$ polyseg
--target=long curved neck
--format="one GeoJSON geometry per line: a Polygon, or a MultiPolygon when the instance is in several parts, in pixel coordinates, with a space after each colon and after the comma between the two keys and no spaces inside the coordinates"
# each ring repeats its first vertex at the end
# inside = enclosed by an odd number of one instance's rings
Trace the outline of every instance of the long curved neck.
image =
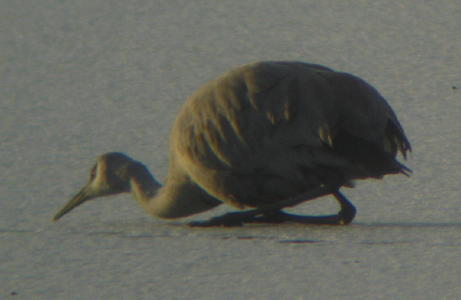
{"type": "Polygon", "coordinates": [[[192,182],[185,176],[178,174],[171,174],[171,169],[165,186],[163,186],[157,181],[143,164],[137,163],[133,168],[130,178],[130,185],[133,196],[140,205],[150,214],[160,218],[177,218],[184,217],[208,210],[222,203],[210,196],[204,191],[192,182]]]}

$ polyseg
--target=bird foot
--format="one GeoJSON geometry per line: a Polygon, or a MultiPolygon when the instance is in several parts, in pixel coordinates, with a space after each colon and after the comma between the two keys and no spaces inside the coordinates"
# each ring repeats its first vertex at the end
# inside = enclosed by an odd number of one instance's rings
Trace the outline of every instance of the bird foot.
{"type": "Polygon", "coordinates": [[[343,206],[341,210],[338,214],[338,225],[347,225],[351,223],[355,217],[356,215],[356,208],[352,205],[348,206],[343,206]]]}
{"type": "Polygon", "coordinates": [[[313,216],[306,216],[290,214],[279,210],[262,213],[256,213],[255,211],[233,212],[204,221],[194,221],[189,223],[189,226],[194,227],[215,227],[219,226],[226,227],[233,227],[242,226],[247,223],[270,223],[274,224],[287,222],[294,223],[308,224],[329,225],[346,225],[352,222],[356,214],[356,209],[352,206],[346,206],[337,215],[313,216]]]}

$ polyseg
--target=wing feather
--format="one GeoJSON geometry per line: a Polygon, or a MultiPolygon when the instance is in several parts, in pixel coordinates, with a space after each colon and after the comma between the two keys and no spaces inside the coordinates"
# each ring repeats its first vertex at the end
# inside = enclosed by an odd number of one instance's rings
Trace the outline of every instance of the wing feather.
{"type": "Polygon", "coordinates": [[[335,72],[322,66],[299,63],[275,62],[264,62],[244,66],[229,72],[205,85],[190,97],[181,110],[173,127],[171,146],[176,163],[199,185],[213,196],[239,207],[243,205],[257,206],[280,200],[304,191],[340,175],[335,175],[340,169],[351,178],[343,178],[347,182],[355,177],[359,178],[367,176],[365,168],[335,152],[335,140],[340,131],[345,131],[352,136],[387,150],[394,155],[397,148],[404,156],[411,148],[402,128],[389,105],[375,89],[362,80],[350,74],[335,72]]]}

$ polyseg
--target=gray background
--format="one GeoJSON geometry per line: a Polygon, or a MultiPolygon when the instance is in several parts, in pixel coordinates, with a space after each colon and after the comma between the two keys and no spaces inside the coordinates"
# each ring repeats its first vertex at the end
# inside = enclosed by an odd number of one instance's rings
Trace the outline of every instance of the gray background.
{"type": "MultiPolygon", "coordinates": [[[[460,36],[461,5],[457,0],[417,1],[304,1],[300,0],[218,1],[140,0],[136,1],[0,0],[0,162],[2,177],[0,188],[0,298],[35,299],[459,299],[461,267],[460,138],[461,41],[460,36]],[[232,67],[257,60],[300,60],[321,64],[361,76],[379,89],[396,111],[414,147],[408,165],[415,170],[413,177],[391,176],[382,181],[370,180],[344,191],[359,209],[355,223],[347,227],[331,227],[290,225],[208,229],[190,229],[185,224],[190,219],[203,219],[227,211],[225,207],[187,219],[169,222],[151,218],[137,207],[129,194],[87,203],[53,225],[51,216],[84,184],[96,156],[108,151],[122,151],[146,163],[161,180],[167,173],[167,143],[170,126],[181,104],[197,87],[232,67]]],[[[326,198],[294,208],[297,213],[331,213],[337,210],[334,200],[326,198]]]]}

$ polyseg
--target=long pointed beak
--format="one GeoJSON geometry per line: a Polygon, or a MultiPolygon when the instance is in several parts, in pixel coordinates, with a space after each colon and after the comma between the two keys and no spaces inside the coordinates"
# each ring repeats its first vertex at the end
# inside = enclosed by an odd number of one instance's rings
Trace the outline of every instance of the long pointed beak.
{"type": "Polygon", "coordinates": [[[87,185],[78,192],[62,209],[57,212],[53,218],[53,221],[56,221],[76,207],[80,205],[90,199],[94,198],[95,197],[91,194],[89,186],[87,185]]]}

